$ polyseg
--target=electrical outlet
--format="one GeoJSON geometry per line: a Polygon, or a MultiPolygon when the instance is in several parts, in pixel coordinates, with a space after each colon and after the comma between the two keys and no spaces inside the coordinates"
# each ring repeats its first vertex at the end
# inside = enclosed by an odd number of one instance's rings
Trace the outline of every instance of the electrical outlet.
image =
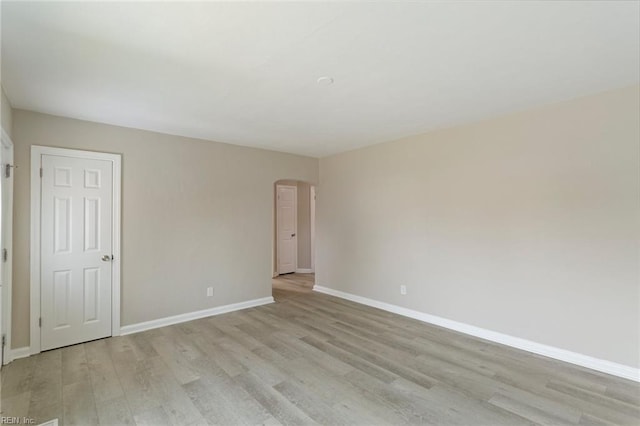
{"type": "Polygon", "coordinates": [[[214,292],[213,287],[208,287],[207,290],[207,297],[212,297],[214,292]]]}
{"type": "Polygon", "coordinates": [[[405,295],[407,294],[407,290],[406,285],[401,285],[400,288],[400,293],[401,295],[405,295]]]}

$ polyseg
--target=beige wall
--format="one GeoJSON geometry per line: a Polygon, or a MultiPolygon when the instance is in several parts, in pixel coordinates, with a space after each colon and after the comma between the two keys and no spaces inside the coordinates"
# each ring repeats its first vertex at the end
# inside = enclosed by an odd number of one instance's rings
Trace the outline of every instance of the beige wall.
{"type": "Polygon", "coordinates": [[[30,148],[32,144],[119,153],[123,155],[122,285],[122,324],[126,325],[271,295],[271,277],[273,182],[284,177],[317,182],[318,166],[317,159],[105,125],[23,111],[15,109],[13,133],[16,163],[23,166],[15,171],[14,238],[13,348],[29,345],[29,180],[30,148]],[[205,297],[207,285],[215,288],[214,298],[205,297]]]}
{"type": "Polygon", "coordinates": [[[640,125],[639,86],[634,86],[467,126],[430,133],[321,159],[317,219],[317,284],[571,351],[640,368],[640,307],[639,262],[640,220],[640,125]],[[399,285],[408,285],[408,295],[400,296],[399,285]]]}
{"type": "Polygon", "coordinates": [[[10,138],[13,138],[12,131],[12,118],[13,112],[12,108],[4,91],[0,85],[0,107],[1,123],[2,127],[10,138]]]}

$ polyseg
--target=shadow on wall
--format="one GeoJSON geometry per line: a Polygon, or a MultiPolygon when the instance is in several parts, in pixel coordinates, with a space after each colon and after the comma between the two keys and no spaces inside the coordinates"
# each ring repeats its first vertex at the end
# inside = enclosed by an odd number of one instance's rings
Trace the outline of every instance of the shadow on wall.
{"type": "Polygon", "coordinates": [[[314,272],[315,214],[315,185],[307,182],[294,180],[277,180],[273,186],[274,199],[273,208],[273,259],[272,276],[274,277],[282,273],[298,272],[305,273],[314,272]],[[279,201],[279,191],[281,192],[279,201]]]}

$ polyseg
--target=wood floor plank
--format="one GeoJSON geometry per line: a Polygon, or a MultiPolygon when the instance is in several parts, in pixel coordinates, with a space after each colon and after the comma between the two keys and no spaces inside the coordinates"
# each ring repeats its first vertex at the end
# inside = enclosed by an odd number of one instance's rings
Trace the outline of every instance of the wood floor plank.
{"type": "Polygon", "coordinates": [[[507,396],[496,394],[488,402],[492,404],[539,424],[549,426],[561,424],[577,424],[580,420],[580,416],[570,420],[558,417],[546,411],[521,401],[513,399],[507,396]]]}
{"type": "Polygon", "coordinates": [[[34,424],[40,424],[54,419],[58,419],[58,423],[60,426],[65,424],[63,417],[63,407],[61,402],[54,402],[52,403],[48,403],[30,404],[28,418],[33,420],[34,424]]]}
{"type": "Polygon", "coordinates": [[[1,373],[1,395],[3,399],[24,393],[30,391],[32,384],[33,377],[36,365],[36,357],[29,357],[15,360],[8,366],[3,366],[1,373]]]}
{"type": "Polygon", "coordinates": [[[444,386],[438,385],[429,390],[428,397],[433,405],[440,405],[447,408],[447,418],[458,424],[469,424],[469,421],[473,421],[473,424],[484,425],[506,426],[527,425],[535,425],[536,423],[517,414],[480,400],[468,398],[465,394],[444,386]]]}
{"type": "Polygon", "coordinates": [[[84,344],[80,344],[67,347],[61,349],[62,365],[62,384],[65,385],[80,382],[89,382],[89,371],[87,363],[87,358],[84,344]]]}
{"type": "Polygon", "coordinates": [[[177,378],[163,360],[161,357],[153,357],[146,360],[150,366],[151,375],[149,381],[151,387],[160,399],[161,405],[164,409],[171,423],[178,424],[206,423],[201,413],[194,405],[177,378]]]}
{"type": "MultiPolygon", "coordinates": [[[[354,386],[360,389],[362,393],[388,410],[396,415],[403,424],[432,424],[437,422],[437,417],[428,410],[416,396],[420,394],[414,394],[410,392],[403,392],[360,371],[357,370],[345,375],[346,380],[354,386]]],[[[423,389],[422,394],[428,392],[428,389],[423,389]]]]}
{"type": "Polygon", "coordinates": [[[514,388],[511,388],[506,391],[501,391],[497,392],[489,399],[489,403],[494,403],[497,398],[505,397],[516,402],[542,411],[548,415],[551,419],[562,419],[559,423],[574,424],[578,423],[582,415],[582,411],[574,407],[568,406],[557,401],[548,395],[526,391],[514,388]]]}
{"type": "Polygon", "coordinates": [[[238,383],[280,422],[284,425],[310,425],[317,424],[313,420],[302,411],[274,389],[263,381],[256,375],[250,371],[241,375],[235,377],[234,380],[238,383]]]}
{"type": "Polygon", "coordinates": [[[193,369],[190,365],[188,358],[184,355],[183,346],[178,343],[173,339],[167,336],[158,336],[151,339],[151,345],[169,368],[180,384],[184,384],[199,379],[199,375],[193,369]]]}
{"type": "Polygon", "coordinates": [[[39,423],[52,419],[52,416],[62,419],[63,406],[62,391],[62,351],[47,351],[34,356],[36,364],[30,389],[29,416],[35,419],[39,423]]]}
{"type": "Polygon", "coordinates": [[[160,406],[154,407],[134,415],[134,420],[136,425],[141,426],[162,426],[166,425],[168,426],[173,424],[169,419],[164,409],[160,406]]]}
{"type": "Polygon", "coordinates": [[[411,359],[407,358],[396,361],[367,348],[348,343],[342,340],[333,340],[328,343],[337,347],[351,353],[388,371],[415,383],[425,388],[429,388],[433,386],[435,382],[430,376],[426,375],[412,367],[414,363],[411,359]]]}
{"type": "Polygon", "coordinates": [[[258,376],[269,386],[272,386],[285,380],[286,378],[286,373],[280,369],[276,365],[272,364],[258,356],[248,348],[244,347],[236,342],[229,341],[220,343],[221,347],[241,363],[247,370],[247,372],[253,372],[258,376]]]}
{"type": "Polygon", "coordinates": [[[582,415],[578,424],[582,426],[611,426],[615,424],[596,417],[586,413],[582,415]]]}
{"type": "Polygon", "coordinates": [[[231,406],[225,405],[226,400],[223,398],[223,394],[215,387],[203,379],[199,379],[183,386],[189,397],[205,419],[209,424],[224,425],[235,425],[246,424],[240,415],[242,412],[238,411],[236,403],[231,406]]]}
{"type": "Polygon", "coordinates": [[[194,334],[193,337],[195,344],[207,353],[207,357],[212,357],[216,360],[216,364],[220,366],[228,375],[232,377],[248,371],[248,368],[243,365],[240,360],[235,358],[232,353],[224,349],[221,345],[226,339],[218,339],[214,342],[205,335],[199,334],[194,334]]]}
{"type": "Polygon", "coordinates": [[[310,333],[299,325],[295,320],[295,318],[291,317],[287,318],[287,321],[282,321],[282,317],[273,314],[265,309],[260,310],[254,310],[251,314],[254,319],[267,323],[274,324],[275,331],[284,332],[290,336],[300,338],[308,335],[310,333]]]}
{"type": "Polygon", "coordinates": [[[193,361],[194,367],[200,374],[200,379],[183,386],[189,396],[208,422],[212,424],[258,424],[272,420],[271,414],[243,389],[215,363],[215,359],[209,358],[202,358],[193,361]]]}
{"type": "Polygon", "coordinates": [[[132,348],[138,359],[144,359],[153,357],[158,355],[151,343],[151,339],[155,336],[154,329],[146,332],[138,333],[128,336],[129,337],[128,341],[132,348]]]}
{"type": "Polygon", "coordinates": [[[157,390],[152,385],[152,374],[151,369],[146,360],[136,360],[135,355],[131,350],[113,355],[114,367],[123,390],[128,404],[133,415],[151,410],[162,405],[162,399],[157,390]]]}
{"type": "MultiPolygon", "coordinates": [[[[292,359],[303,359],[309,362],[312,362],[329,372],[333,374],[340,375],[345,374],[353,370],[352,366],[342,360],[327,353],[297,338],[283,334],[276,333],[271,337],[280,342],[282,347],[287,348],[287,352],[293,350],[300,355],[292,359]]],[[[274,348],[268,347],[277,354],[281,354],[278,347],[274,348]]]]}
{"type": "Polygon", "coordinates": [[[635,406],[606,397],[601,396],[579,388],[552,380],[547,385],[548,388],[554,390],[556,398],[565,401],[572,401],[582,408],[584,412],[614,423],[625,424],[639,424],[638,419],[640,419],[640,407],[635,406]]]}
{"type": "Polygon", "coordinates": [[[116,398],[96,403],[96,408],[99,424],[101,425],[126,426],[136,424],[131,413],[125,397],[116,397],[116,398]]]}
{"type": "Polygon", "coordinates": [[[69,384],[63,386],[63,402],[64,406],[63,410],[64,422],[67,425],[98,425],[98,418],[92,388],[87,376],[86,379],[69,384]]]}
{"type": "Polygon", "coordinates": [[[288,381],[284,381],[273,388],[317,423],[321,425],[336,425],[345,426],[349,424],[345,422],[343,418],[334,414],[330,407],[315,398],[305,389],[288,381]]]}
{"type": "Polygon", "coordinates": [[[369,397],[366,391],[352,383],[342,375],[332,373],[311,360],[305,359],[298,359],[290,363],[291,378],[290,379],[317,397],[326,405],[331,405],[334,410],[340,411],[345,418],[350,419],[352,424],[399,424],[403,423],[400,418],[375,399],[369,397]]]}
{"type": "Polygon", "coordinates": [[[28,416],[29,412],[29,406],[31,398],[31,392],[27,391],[20,394],[15,394],[11,396],[6,397],[2,395],[2,402],[0,406],[0,412],[2,416],[13,417],[17,417],[22,418],[28,416]]]}
{"type": "Polygon", "coordinates": [[[89,374],[94,396],[96,402],[109,401],[124,396],[124,392],[117,375],[112,359],[109,355],[105,340],[98,340],[85,344],[89,374]]]}
{"type": "Polygon", "coordinates": [[[398,376],[360,357],[342,349],[326,343],[320,340],[315,339],[310,336],[300,339],[307,344],[340,361],[381,380],[381,381],[389,383],[397,378],[398,376]]]}

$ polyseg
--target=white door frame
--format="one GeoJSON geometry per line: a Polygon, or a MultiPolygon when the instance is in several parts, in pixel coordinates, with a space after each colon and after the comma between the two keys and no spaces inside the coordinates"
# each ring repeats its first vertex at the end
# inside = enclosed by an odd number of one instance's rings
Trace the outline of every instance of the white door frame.
{"type": "MultiPolygon", "coordinates": [[[[11,184],[7,189],[9,202],[7,208],[8,213],[7,217],[0,217],[2,223],[6,225],[5,229],[0,234],[2,238],[1,242],[6,245],[0,248],[1,249],[7,249],[7,261],[3,263],[2,274],[2,290],[4,294],[2,296],[2,317],[0,320],[5,331],[4,363],[6,364],[12,361],[11,339],[12,323],[12,251],[13,211],[13,185],[11,184]]],[[[13,165],[13,144],[7,133],[2,128],[1,135],[1,144],[0,149],[3,153],[6,148],[9,153],[8,158],[0,154],[1,162],[0,170],[2,182],[7,179],[4,175],[6,165],[9,164],[13,165]]],[[[14,169],[11,169],[11,176],[13,176],[14,169]]]]}
{"type": "Polygon", "coordinates": [[[295,185],[276,184],[276,271],[279,276],[280,272],[279,267],[280,267],[279,258],[279,222],[278,217],[279,211],[278,189],[282,187],[290,188],[294,188],[294,227],[296,236],[295,239],[295,247],[294,251],[295,263],[294,273],[298,268],[298,227],[297,212],[298,208],[297,203],[297,186],[295,185]]]}
{"type": "Polygon", "coordinates": [[[310,243],[311,247],[310,251],[311,255],[311,271],[315,273],[315,235],[316,229],[315,223],[316,211],[316,188],[313,184],[310,187],[310,243]]]}
{"type": "Polygon", "coordinates": [[[31,150],[31,231],[30,254],[30,289],[31,293],[30,316],[30,354],[38,354],[41,350],[41,330],[39,324],[41,309],[41,274],[40,249],[41,183],[40,172],[42,155],[50,155],[110,161],[113,163],[113,194],[112,237],[113,245],[112,249],[114,258],[112,264],[112,336],[120,336],[120,314],[121,272],[121,241],[121,155],[97,152],[83,151],[71,149],[57,148],[32,145],[31,150]]]}

